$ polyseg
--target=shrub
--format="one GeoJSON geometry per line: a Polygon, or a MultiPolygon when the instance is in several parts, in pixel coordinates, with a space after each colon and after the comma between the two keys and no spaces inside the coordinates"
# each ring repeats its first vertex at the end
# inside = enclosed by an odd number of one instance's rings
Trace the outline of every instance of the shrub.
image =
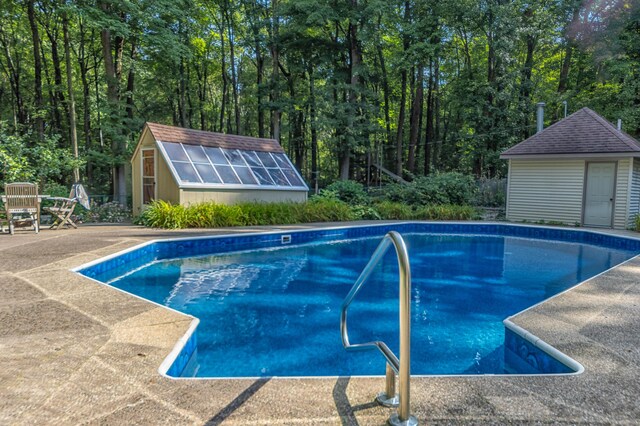
{"type": "Polygon", "coordinates": [[[404,203],[387,201],[382,201],[374,205],[381,218],[388,220],[405,220],[412,219],[414,215],[412,208],[404,203]]]}
{"type": "Polygon", "coordinates": [[[345,221],[354,220],[355,217],[350,206],[343,201],[337,200],[312,199],[312,200],[301,205],[302,207],[300,210],[299,223],[318,222],[345,221]]]}
{"type": "Polygon", "coordinates": [[[364,205],[356,205],[351,207],[352,213],[354,220],[379,220],[383,218],[379,213],[375,207],[364,205]]]}
{"type": "Polygon", "coordinates": [[[370,200],[362,184],[351,180],[339,180],[326,187],[324,191],[331,191],[340,200],[353,205],[362,204],[368,204],[370,200]]]}
{"type": "Polygon", "coordinates": [[[442,220],[466,220],[476,218],[478,213],[473,207],[467,206],[443,205],[425,206],[415,209],[403,203],[381,202],[371,206],[359,205],[353,206],[336,199],[317,197],[305,203],[244,203],[236,205],[224,205],[211,202],[187,206],[173,205],[164,201],[154,201],[136,221],[136,223],[152,227],[175,229],[180,228],[201,228],[288,224],[318,222],[336,222],[366,219],[406,220],[415,219],[442,220]]]}
{"type": "Polygon", "coordinates": [[[418,178],[412,182],[404,185],[396,184],[389,185],[383,192],[384,197],[390,201],[400,202],[415,206],[421,206],[439,204],[450,204],[465,205],[470,204],[473,199],[476,188],[473,178],[470,176],[455,172],[443,173],[418,178]]]}
{"type": "Polygon", "coordinates": [[[339,200],[323,199],[316,199],[306,203],[245,203],[234,205],[224,205],[211,202],[195,204],[188,206],[174,205],[164,201],[155,201],[136,219],[136,223],[146,226],[171,229],[186,228],[202,228],[285,224],[332,221],[347,221],[357,219],[351,207],[347,204],[339,200]]]}
{"type": "MultiPolygon", "coordinates": [[[[75,159],[69,148],[61,148],[59,143],[60,135],[46,135],[44,140],[40,140],[31,132],[21,135],[10,134],[6,121],[0,121],[0,187],[4,187],[4,183],[26,181],[42,183],[51,180],[60,179],[65,176],[70,176],[75,167],[82,167],[83,161],[75,159]]],[[[70,193],[67,188],[65,197],[70,193]]],[[[44,193],[41,187],[40,192],[44,193]]]]}
{"type": "Polygon", "coordinates": [[[432,205],[418,208],[415,213],[415,218],[423,220],[470,220],[479,218],[479,214],[477,210],[470,206],[462,205],[464,206],[456,205],[432,205]]]}

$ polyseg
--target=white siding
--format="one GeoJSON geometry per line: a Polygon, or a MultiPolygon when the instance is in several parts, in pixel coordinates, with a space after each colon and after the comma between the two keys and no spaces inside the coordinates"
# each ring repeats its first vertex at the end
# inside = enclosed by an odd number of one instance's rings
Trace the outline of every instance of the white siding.
{"type": "Polygon", "coordinates": [[[585,160],[510,160],[510,168],[507,205],[507,219],[513,221],[555,221],[570,224],[581,223],[585,164],[585,160]]]}
{"type": "Polygon", "coordinates": [[[635,216],[640,213],[640,161],[636,159],[633,160],[632,182],[630,187],[629,208],[629,218],[628,227],[635,227],[635,216]]]}
{"type": "Polygon", "coordinates": [[[614,220],[613,229],[627,229],[628,216],[627,211],[628,205],[629,171],[631,163],[631,159],[629,158],[618,160],[616,182],[614,216],[614,220]]]}

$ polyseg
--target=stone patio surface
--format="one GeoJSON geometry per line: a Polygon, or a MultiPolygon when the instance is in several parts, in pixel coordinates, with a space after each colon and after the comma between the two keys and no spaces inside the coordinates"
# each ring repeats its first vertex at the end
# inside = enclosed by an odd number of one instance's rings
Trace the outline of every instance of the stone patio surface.
{"type": "MultiPolygon", "coordinates": [[[[376,393],[384,389],[384,378],[261,379],[175,380],[159,376],[158,367],[190,325],[190,318],[82,277],[68,269],[152,239],[179,236],[264,231],[267,227],[208,231],[161,231],[132,226],[82,226],[77,230],[29,232],[0,236],[0,425],[45,424],[145,424],[356,425],[384,425],[391,411],[372,402],[376,393]]],[[[639,424],[640,408],[640,259],[635,259],[516,317],[515,322],[584,365],[585,373],[575,376],[536,376],[418,377],[412,379],[411,397],[412,413],[424,424],[639,424]]]]}

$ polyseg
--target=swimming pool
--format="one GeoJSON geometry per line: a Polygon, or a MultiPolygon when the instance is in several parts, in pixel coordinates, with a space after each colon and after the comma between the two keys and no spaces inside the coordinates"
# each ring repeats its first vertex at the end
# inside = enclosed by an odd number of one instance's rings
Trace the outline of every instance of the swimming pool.
{"type": "MultiPolygon", "coordinates": [[[[345,352],[341,345],[339,327],[340,304],[384,234],[391,229],[399,231],[406,240],[412,267],[412,374],[568,373],[573,370],[537,349],[519,334],[505,329],[502,320],[630,258],[640,252],[640,241],[585,231],[506,225],[434,223],[406,223],[389,225],[191,239],[150,243],[78,270],[84,275],[198,318],[201,324],[187,340],[167,372],[175,376],[222,377],[379,375],[384,371],[384,359],[376,352],[345,352]]],[[[352,341],[384,340],[397,353],[397,262],[390,252],[350,309],[349,328],[352,341]]]]}

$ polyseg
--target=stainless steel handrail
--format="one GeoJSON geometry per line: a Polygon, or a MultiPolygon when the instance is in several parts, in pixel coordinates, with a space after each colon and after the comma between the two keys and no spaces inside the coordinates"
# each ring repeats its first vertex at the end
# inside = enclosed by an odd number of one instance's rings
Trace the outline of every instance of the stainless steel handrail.
{"type": "Polygon", "coordinates": [[[399,405],[397,414],[392,414],[389,420],[390,424],[417,425],[417,419],[410,415],[410,311],[411,277],[409,259],[405,243],[401,235],[395,231],[390,231],[385,236],[376,249],[367,264],[342,303],[340,323],[342,342],[346,350],[364,350],[376,348],[380,351],[387,361],[387,369],[386,400],[392,400],[395,396],[395,372],[398,376],[399,388],[399,405]],[[399,360],[383,341],[377,341],[355,344],[349,342],[347,326],[347,311],[349,306],[371,274],[374,268],[384,256],[392,243],[395,249],[399,268],[400,341],[400,356],[399,360]]]}

